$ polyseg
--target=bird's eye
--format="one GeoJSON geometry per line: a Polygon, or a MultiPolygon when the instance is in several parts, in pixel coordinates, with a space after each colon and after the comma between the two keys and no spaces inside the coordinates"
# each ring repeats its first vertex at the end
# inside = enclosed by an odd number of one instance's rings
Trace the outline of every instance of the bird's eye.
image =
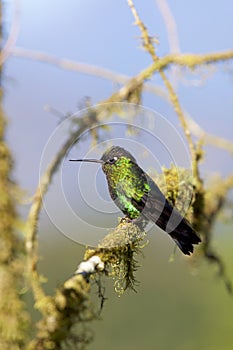
{"type": "Polygon", "coordinates": [[[114,157],[108,160],[109,165],[110,164],[114,164],[117,160],[119,158],[116,157],[114,157]]]}

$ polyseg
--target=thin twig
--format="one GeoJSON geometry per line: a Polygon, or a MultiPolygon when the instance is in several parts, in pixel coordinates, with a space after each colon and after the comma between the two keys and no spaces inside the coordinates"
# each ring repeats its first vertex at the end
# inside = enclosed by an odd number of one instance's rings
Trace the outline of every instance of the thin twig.
{"type": "MultiPolygon", "coordinates": [[[[47,63],[60,67],[62,69],[71,70],[85,74],[98,77],[118,83],[123,85],[130,81],[130,77],[122,74],[105,69],[101,67],[75,61],[64,58],[60,58],[43,52],[31,50],[19,47],[15,47],[10,50],[12,55],[26,58],[36,60],[47,63]]],[[[208,133],[201,128],[190,116],[186,111],[184,111],[188,124],[189,129],[195,136],[200,137],[205,137],[204,143],[212,145],[221,148],[233,153],[233,142],[208,133]]],[[[145,82],[143,90],[157,95],[169,102],[171,102],[165,90],[158,86],[145,82]]],[[[224,56],[226,54],[223,52],[224,56]]]]}
{"type": "Polygon", "coordinates": [[[172,12],[167,1],[165,0],[156,0],[156,2],[164,21],[166,27],[169,44],[171,53],[180,53],[180,47],[178,33],[176,22],[175,20],[172,12]]]}
{"type": "Polygon", "coordinates": [[[45,295],[43,289],[41,285],[40,277],[37,271],[38,254],[37,253],[37,225],[42,205],[42,202],[45,195],[52,180],[52,178],[66,153],[69,149],[75,142],[80,135],[89,127],[93,126],[96,122],[96,120],[87,115],[82,121],[78,130],[74,132],[69,136],[67,140],[54,157],[54,158],[47,168],[40,181],[35,193],[34,199],[30,209],[27,221],[27,230],[26,247],[28,254],[28,267],[31,277],[32,286],[34,294],[36,300],[40,300],[45,295]]]}
{"type": "MultiPolygon", "coordinates": [[[[123,85],[129,82],[132,77],[98,66],[77,61],[65,58],[60,58],[54,55],[40,51],[31,50],[21,47],[13,47],[10,52],[12,56],[25,58],[34,60],[50,64],[58,67],[62,69],[69,70],[92,76],[98,77],[102,79],[106,79],[118,84],[123,85]]],[[[153,84],[145,83],[144,90],[152,93],[164,98],[166,93],[162,88],[153,84]]]]}
{"type": "MultiPolygon", "coordinates": [[[[181,53],[179,41],[178,31],[175,19],[168,3],[166,0],[156,0],[156,3],[164,21],[166,27],[168,40],[170,49],[170,53],[174,53],[179,54],[181,53]]],[[[174,66],[173,65],[170,79],[172,83],[172,84],[175,88],[176,89],[178,85],[178,67],[174,66]]]]}
{"type": "Polygon", "coordinates": [[[154,48],[152,37],[149,36],[148,31],[146,27],[140,18],[132,0],[127,0],[129,6],[135,19],[135,25],[137,25],[140,29],[143,41],[143,46],[148,53],[152,56],[152,57],[155,62],[158,58],[156,54],[155,47],[154,48]]]}
{"type": "Polygon", "coordinates": [[[103,79],[110,80],[116,83],[123,84],[127,83],[129,77],[125,75],[114,72],[105,68],[81,62],[80,62],[65,58],[60,58],[54,55],[46,53],[42,51],[31,50],[21,47],[17,47],[12,48],[10,52],[11,55],[17,57],[21,57],[25,58],[39,61],[51,64],[60,68],[73,71],[82,73],[87,75],[96,76],[103,79]]]}
{"type": "Polygon", "coordinates": [[[0,52],[0,65],[2,65],[4,63],[11,53],[11,51],[13,48],[15,44],[18,37],[19,32],[20,28],[20,0],[15,0],[14,3],[14,7],[12,23],[9,35],[5,44],[3,48],[0,52]]]}
{"type": "Polygon", "coordinates": [[[196,156],[196,151],[194,142],[193,142],[191,134],[185,117],[179,101],[178,97],[173,88],[171,84],[162,70],[160,74],[169,93],[170,100],[176,112],[181,124],[185,134],[189,147],[191,155],[193,168],[194,176],[196,178],[200,177],[199,176],[198,172],[198,168],[196,156]]]}
{"type": "MultiPolygon", "coordinates": [[[[162,68],[158,70],[163,81],[168,91],[170,99],[180,121],[188,142],[192,159],[194,174],[197,179],[198,175],[198,170],[196,162],[195,145],[192,139],[184,114],[180,105],[178,97],[175,92],[171,84],[167,78],[162,68]]],[[[157,55],[153,44],[151,40],[147,29],[141,19],[134,5],[133,0],[127,0],[129,5],[137,24],[141,31],[142,36],[144,43],[144,47],[148,52],[151,56],[153,60],[156,66],[161,60],[157,55]]]]}
{"type": "MultiPolygon", "coordinates": [[[[99,77],[105,79],[114,81],[120,84],[125,84],[129,80],[128,76],[118,73],[113,72],[104,68],[97,66],[79,62],[65,58],[61,58],[44,52],[31,50],[20,47],[13,47],[9,52],[10,55],[18,57],[22,57],[35,60],[41,61],[47,63],[52,64],[61,68],[99,77]]],[[[209,53],[210,54],[169,54],[159,58],[159,62],[152,63],[147,69],[151,71],[151,76],[157,71],[169,68],[172,64],[193,69],[198,66],[206,64],[210,64],[228,60],[233,59],[233,50],[225,50],[225,51],[209,53]]]]}
{"type": "Polygon", "coordinates": [[[212,134],[205,131],[189,114],[185,112],[186,118],[188,125],[189,128],[193,135],[203,140],[203,144],[208,144],[214,147],[215,147],[226,150],[227,151],[233,155],[233,142],[229,140],[212,134]]]}

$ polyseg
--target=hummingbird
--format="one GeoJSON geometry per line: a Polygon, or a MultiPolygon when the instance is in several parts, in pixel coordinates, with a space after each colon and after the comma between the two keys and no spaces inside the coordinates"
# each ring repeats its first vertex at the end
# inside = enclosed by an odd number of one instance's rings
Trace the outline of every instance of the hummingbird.
{"type": "Polygon", "coordinates": [[[165,197],[159,188],[149,175],[145,173],[131,153],[119,146],[113,146],[106,150],[100,159],[70,159],[70,161],[98,163],[102,165],[102,169],[106,176],[110,195],[112,199],[118,207],[126,216],[126,217],[134,222],[138,222],[141,220],[148,222],[152,221],[170,236],[185,255],[190,255],[193,251],[193,244],[198,244],[201,240],[191,225],[165,197]]]}

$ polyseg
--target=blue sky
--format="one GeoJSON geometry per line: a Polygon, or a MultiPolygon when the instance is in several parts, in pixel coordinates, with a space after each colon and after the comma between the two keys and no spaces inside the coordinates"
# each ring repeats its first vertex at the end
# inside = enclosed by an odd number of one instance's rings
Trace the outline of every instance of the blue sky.
{"type": "MultiPolygon", "coordinates": [[[[151,62],[149,55],[140,48],[139,29],[133,25],[133,18],[126,1],[103,0],[98,2],[93,0],[79,1],[29,1],[23,0],[21,4],[20,33],[17,42],[17,46],[46,52],[50,54],[96,65],[130,76],[136,74],[151,62]]],[[[15,177],[20,180],[21,185],[32,193],[38,181],[38,167],[45,144],[58,122],[57,118],[44,110],[44,105],[48,104],[62,112],[75,112],[83,96],[90,96],[93,103],[109,97],[116,87],[112,82],[78,73],[63,70],[48,64],[17,57],[10,57],[5,66],[5,109],[9,118],[9,124],[7,135],[15,157],[15,177]]],[[[230,49],[233,43],[232,36],[233,24],[232,20],[233,2],[228,0],[222,2],[204,1],[187,2],[172,0],[169,4],[177,24],[181,52],[202,53],[230,49]]],[[[198,80],[200,75],[185,73],[179,84],[178,92],[183,106],[202,127],[212,133],[232,139],[233,113],[232,82],[233,78],[226,70],[233,65],[218,65],[216,71],[209,70],[210,77],[202,82],[199,86],[187,85],[184,81],[198,80]]],[[[154,0],[134,2],[151,35],[157,36],[160,42],[156,49],[159,56],[169,53],[169,48],[166,29],[163,20],[154,0]]],[[[220,171],[226,174],[232,167],[232,160],[226,153],[210,148],[208,152],[207,164],[203,171],[220,171]]],[[[152,108],[164,115],[179,129],[179,123],[172,108],[162,99],[152,94],[144,94],[143,102],[146,107],[152,108]]],[[[10,12],[11,6],[6,3],[7,18],[6,27],[10,25],[10,12]]],[[[160,79],[155,75],[152,82],[161,85],[160,79]]]]}

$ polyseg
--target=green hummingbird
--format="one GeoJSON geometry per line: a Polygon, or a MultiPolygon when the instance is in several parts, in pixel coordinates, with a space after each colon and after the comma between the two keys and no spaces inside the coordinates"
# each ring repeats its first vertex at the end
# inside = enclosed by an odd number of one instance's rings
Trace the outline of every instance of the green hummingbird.
{"type": "Polygon", "coordinates": [[[72,159],[69,161],[89,162],[100,163],[107,179],[110,195],[112,199],[121,211],[131,220],[138,222],[143,221],[147,222],[152,221],[168,234],[175,242],[184,254],[189,255],[193,252],[193,244],[198,244],[201,240],[190,224],[165,197],[151,177],[142,170],[135,159],[130,152],[119,146],[113,146],[104,153],[100,159],[72,159]]]}

